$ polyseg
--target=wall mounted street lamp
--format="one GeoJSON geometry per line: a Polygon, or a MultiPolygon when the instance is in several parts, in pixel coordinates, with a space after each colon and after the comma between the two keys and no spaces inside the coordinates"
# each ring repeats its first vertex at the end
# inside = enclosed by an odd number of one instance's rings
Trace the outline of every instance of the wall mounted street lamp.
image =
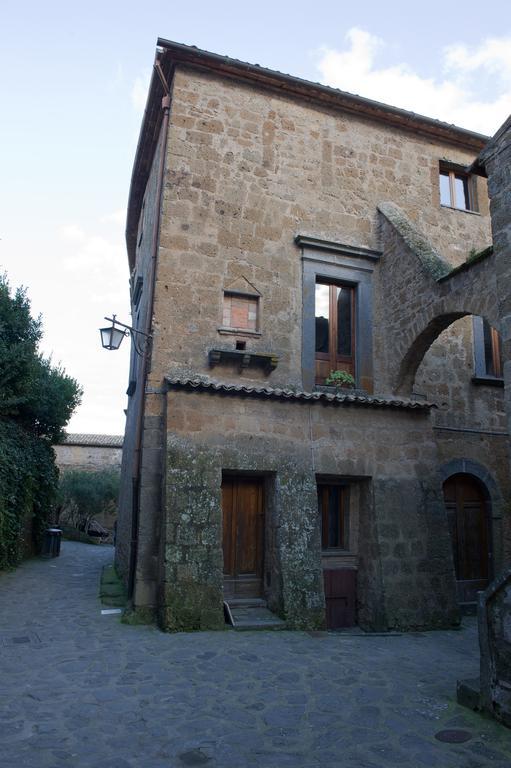
{"type": "Polygon", "coordinates": [[[101,342],[103,347],[108,350],[117,350],[125,336],[131,336],[136,353],[141,356],[147,351],[148,346],[151,342],[152,336],[125,324],[117,320],[115,313],[111,318],[105,317],[104,319],[110,322],[110,326],[100,329],[101,342]],[[139,335],[143,339],[137,338],[139,335]]]}

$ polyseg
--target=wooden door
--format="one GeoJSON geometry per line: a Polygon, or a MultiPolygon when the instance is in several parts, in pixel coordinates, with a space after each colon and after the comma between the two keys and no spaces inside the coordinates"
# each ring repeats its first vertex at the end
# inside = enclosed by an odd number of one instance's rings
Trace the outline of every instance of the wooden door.
{"type": "Polygon", "coordinates": [[[485,499],[480,485],[476,479],[467,474],[458,474],[448,479],[443,486],[445,503],[453,551],[453,556],[457,583],[458,599],[460,603],[475,602],[477,592],[486,588],[491,577],[491,539],[485,499]]]}
{"type": "Polygon", "coordinates": [[[264,544],[263,487],[263,478],[237,477],[225,477],[222,483],[224,581],[224,598],[240,597],[251,598],[260,597],[262,593],[263,558],[264,544]]]}
{"type": "Polygon", "coordinates": [[[326,620],[327,628],[334,629],[351,627],[355,625],[356,591],[356,569],[340,568],[342,569],[327,569],[323,570],[324,578],[325,601],[326,607],[326,620]]]}

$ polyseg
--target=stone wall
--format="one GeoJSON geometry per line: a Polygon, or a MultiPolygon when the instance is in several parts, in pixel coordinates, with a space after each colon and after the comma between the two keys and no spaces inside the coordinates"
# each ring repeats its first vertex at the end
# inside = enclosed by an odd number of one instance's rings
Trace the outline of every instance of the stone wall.
{"type": "MultiPolygon", "coordinates": [[[[174,73],[160,231],[153,326],[154,338],[144,417],[144,445],[135,604],[160,609],[160,622],[168,629],[214,627],[221,625],[220,483],[223,470],[260,472],[265,476],[268,526],[267,553],[273,575],[266,592],[270,605],[295,626],[321,626],[325,617],[315,487],[317,473],[348,477],[356,484],[360,533],[358,551],[350,554],[359,563],[359,622],[373,628],[449,625],[456,620],[452,564],[437,468],[445,460],[462,458],[463,436],[442,441],[427,417],[395,410],[331,408],[231,399],[173,391],[166,402],[162,389],[165,376],[209,376],[208,352],[212,349],[232,350],[241,338],[248,353],[267,353],[279,359],[275,370],[226,364],[214,371],[222,382],[303,389],[303,255],[294,238],[301,234],[383,254],[372,276],[374,392],[389,393],[402,386],[401,361],[424,327],[441,309],[451,322],[472,311],[494,320],[498,315],[491,298],[492,266],[481,262],[439,287],[438,275],[417,262],[417,256],[389,220],[384,221],[377,208],[386,200],[398,205],[407,221],[425,235],[445,270],[463,263],[471,250],[485,248],[490,241],[485,181],[477,177],[480,214],[440,207],[438,180],[440,159],[466,165],[473,160],[472,152],[346,113],[179,65],[174,73]],[[246,280],[260,293],[260,326],[256,334],[233,334],[221,328],[223,291],[246,280]],[[166,467],[163,472],[164,424],[168,423],[166,467]],[[389,320],[389,302],[395,309],[394,326],[389,320]],[[461,308],[460,297],[469,295],[473,300],[461,308]],[[486,292],[473,290],[486,283],[486,292]]],[[[453,359],[440,360],[434,343],[416,384],[448,405],[448,421],[436,424],[455,427],[472,415],[475,429],[500,430],[499,393],[471,389],[466,380],[470,330],[462,320],[463,340],[445,335],[453,359]],[[440,365],[454,369],[457,382],[447,386],[436,376],[440,365]]],[[[129,403],[124,460],[122,543],[118,546],[117,563],[127,574],[131,533],[131,469],[136,408],[140,402],[140,382],[129,403]]],[[[134,278],[147,275],[150,223],[143,218],[134,278]]],[[[156,156],[141,215],[154,221],[156,156]]],[[[403,388],[411,393],[417,366],[445,323],[428,340],[403,388]]]]}
{"type": "Polygon", "coordinates": [[[68,470],[75,470],[98,471],[105,469],[120,469],[122,457],[122,444],[116,446],[59,444],[54,446],[56,458],[56,462],[61,472],[68,470]]]}
{"type": "Polygon", "coordinates": [[[260,473],[269,479],[266,491],[271,517],[268,535],[272,552],[268,593],[270,605],[294,627],[312,628],[324,625],[324,601],[321,571],[320,525],[317,508],[316,483],[317,476],[345,477],[360,487],[359,594],[359,623],[372,629],[448,626],[458,621],[449,541],[439,484],[435,475],[437,456],[427,413],[369,406],[305,404],[298,402],[275,402],[259,398],[200,394],[172,388],[168,396],[167,486],[164,608],[161,615],[162,626],[170,629],[220,626],[221,620],[222,555],[220,490],[222,471],[260,473]]]}
{"type": "Polygon", "coordinates": [[[415,392],[439,407],[434,416],[436,426],[462,427],[476,430],[506,432],[507,428],[503,388],[495,386],[496,382],[474,384],[475,368],[472,318],[470,316],[456,321],[443,331],[427,352],[417,371],[413,388],[415,392]]]}
{"type": "MultiPolygon", "coordinates": [[[[137,414],[141,407],[144,382],[140,381],[141,356],[136,353],[132,344],[129,375],[130,393],[127,411],[122,464],[117,543],[115,560],[118,571],[127,584],[130,560],[130,543],[132,538],[133,487],[137,414]]],[[[145,328],[148,310],[148,300],[154,230],[159,203],[156,199],[157,179],[162,137],[156,150],[147,184],[137,238],[137,254],[135,270],[130,277],[132,304],[132,321],[134,326],[141,330],[145,328]],[[139,278],[142,282],[138,306],[132,302],[139,278]]],[[[146,592],[144,598],[140,597],[140,604],[154,606],[156,601],[157,555],[161,501],[161,494],[155,507],[149,509],[149,498],[143,502],[147,505],[137,536],[141,538],[143,552],[137,559],[137,564],[142,570],[137,580],[138,590],[146,592]]],[[[154,438],[150,433],[155,421],[151,421],[152,414],[148,413],[144,423],[147,428],[147,438],[144,431],[143,438],[149,447],[154,438]]],[[[151,492],[154,500],[155,487],[161,486],[161,471],[156,478],[151,478],[151,492]]]]}
{"type": "MultiPolygon", "coordinates": [[[[243,275],[262,295],[261,336],[247,338],[247,350],[276,353],[281,361],[271,376],[272,386],[301,386],[302,327],[301,253],[294,243],[294,235],[304,234],[377,250],[380,246],[377,205],[392,198],[427,234],[433,244],[453,265],[465,260],[471,247],[482,248],[490,242],[484,182],[478,179],[482,216],[440,207],[437,176],[440,157],[467,164],[472,154],[344,114],[336,113],[242,84],[219,79],[205,73],[177,69],[174,79],[155,314],[157,321],[152,380],[157,387],[162,373],[178,366],[183,373],[208,371],[207,350],[221,344],[234,348],[234,339],[220,333],[223,290],[243,275]]],[[[261,380],[267,376],[255,368],[242,373],[244,379],[261,380]]],[[[224,368],[222,378],[239,381],[239,373],[224,368]]]]}
{"type": "Polygon", "coordinates": [[[508,430],[511,434],[511,260],[509,256],[511,248],[511,116],[503,125],[481,154],[480,158],[486,169],[488,176],[488,187],[491,203],[491,221],[497,281],[496,297],[499,309],[501,339],[504,364],[505,396],[508,430]]]}
{"type": "Polygon", "coordinates": [[[481,656],[480,661],[480,707],[491,714],[505,725],[511,728],[511,572],[508,568],[485,592],[480,593],[478,617],[481,656]]]}

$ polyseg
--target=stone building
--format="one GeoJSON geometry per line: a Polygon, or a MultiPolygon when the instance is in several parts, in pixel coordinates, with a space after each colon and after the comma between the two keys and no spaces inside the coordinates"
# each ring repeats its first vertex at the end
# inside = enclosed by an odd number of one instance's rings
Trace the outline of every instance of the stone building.
{"type": "Polygon", "coordinates": [[[472,132],[317,84],[160,39],[132,177],[127,226],[133,324],[152,340],[132,355],[116,561],[129,586],[134,609],[169,630],[223,627],[223,601],[231,606],[264,603],[292,627],[311,628],[357,624],[369,629],[446,627],[459,622],[460,605],[469,604],[510,556],[508,439],[499,333],[501,317],[484,166],[475,161],[488,139],[472,132]],[[342,389],[331,385],[330,372],[341,371],[342,389]]]}
{"type": "Polygon", "coordinates": [[[120,469],[122,458],[123,435],[88,434],[68,433],[62,442],[54,446],[57,465],[61,471],[72,470],[79,470],[96,471],[104,469],[120,469]]]}

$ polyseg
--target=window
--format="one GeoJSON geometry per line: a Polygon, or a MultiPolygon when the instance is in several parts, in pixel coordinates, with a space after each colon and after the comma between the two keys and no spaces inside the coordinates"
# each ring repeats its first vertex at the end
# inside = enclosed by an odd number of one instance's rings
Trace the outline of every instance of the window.
{"type": "Polygon", "coordinates": [[[502,364],[501,343],[500,336],[497,330],[490,325],[486,320],[480,317],[473,317],[474,356],[475,372],[475,376],[473,380],[476,383],[485,383],[485,380],[491,382],[493,379],[497,385],[499,382],[502,386],[503,369],[502,364]]]}
{"type": "Polygon", "coordinates": [[[455,169],[441,165],[439,177],[440,193],[440,199],[441,205],[464,210],[477,211],[474,178],[461,169],[455,169]]]}
{"type": "Polygon", "coordinates": [[[140,247],[143,238],[144,230],[145,206],[146,201],[144,197],[138,223],[137,246],[140,247]]]}
{"type": "Polygon", "coordinates": [[[484,354],[486,375],[496,378],[502,378],[502,373],[501,352],[500,337],[498,331],[491,326],[486,320],[483,321],[484,354]]]}
{"type": "Polygon", "coordinates": [[[223,303],[223,327],[238,330],[258,331],[258,316],[259,304],[258,297],[254,296],[249,296],[225,291],[223,303]]]}
{"type": "Polygon", "coordinates": [[[316,364],[316,384],[323,384],[331,371],[343,370],[355,376],[355,290],[353,286],[340,283],[329,283],[320,279],[316,281],[315,292],[315,342],[316,364]]]}
{"type": "Polygon", "coordinates": [[[140,276],[138,276],[134,284],[132,296],[132,303],[135,308],[138,308],[139,305],[143,287],[143,278],[140,276]]]}
{"type": "Polygon", "coordinates": [[[321,518],[321,528],[322,550],[349,549],[348,526],[348,486],[340,484],[318,484],[318,505],[321,518]]]}
{"type": "Polygon", "coordinates": [[[346,370],[354,376],[357,388],[371,394],[373,390],[373,328],[372,315],[373,299],[372,278],[374,269],[380,257],[380,253],[372,250],[319,239],[306,235],[297,235],[295,241],[302,251],[303,282],[302,307],[302,385],[305,391],[312,392],[316,385],[324,383],[331,370],[346,370]],[[337,337],[333,325],[347,329],[342,310],[340,322],[332,308],[339,296],[331,297],[329,286],[342,289],[340,303],[351,323],[351,332],[341,333],[341,343],[334,353],[332,349],[334,341],[337,337]],[[318,336],[318,347],[328,351],[322,352],[316,350],[316,332],[318,336]],[[326,333],[328,333],[328,347],[324,346],[326,333]],[[345,345],[351,343],[350,355],[345,345]],[[316,306],[316,287],[318,292],[316,306]]]}

